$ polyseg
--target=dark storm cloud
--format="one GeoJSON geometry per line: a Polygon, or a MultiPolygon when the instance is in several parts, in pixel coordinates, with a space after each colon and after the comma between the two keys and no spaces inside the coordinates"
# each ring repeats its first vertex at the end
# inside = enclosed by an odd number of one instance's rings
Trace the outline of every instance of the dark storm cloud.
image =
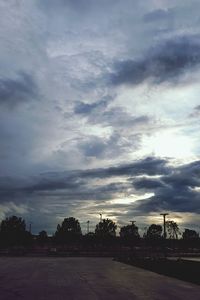
{"type": "MultiPolygon", "coordinates": [[[[73,182],[79,179],[86,181],[86,182],[91,179],[102,179],[111,178],[117,176],[123,176],[128,177],[133,176],[137,176],[145,174],[150,176],[168,174],[172,170],[167,166],[168,160],[151,157],[147,157],[147,158],[139,160],[129,164],[124,164],[114,167],[107,168],[91,169],[82,171],[78,171],[70,172],[65,174],[65,172],[61,173],[48,173],[44,174],[45,178],[45,187],[49,178],[50,183],[54,180],[58,183],[58,179],[60,176],[60,181],[63,182],[63,176],[65,181],[67,184],[68,179],[73,182]]],[[[35,185],[36,191],[40,184],[35,185]]],[[[57,186],[59,189],[60,182],[57,186]]]]}
{"type": "Polygon", "coordinates": [[[35,83],[33,79],[29,74],[21,72],[22,73],[19,73],[17,77],[13,78],[1,78],[0,81],[0,103],[1,105],[5,105],[11,107],[15,106],[20,103],[28,101],[37,95],[37,88],[35,83]]]}
{"type": "MultiPolygon", "coordinates": [[[[91,179],[100,179],[125,176],[125,177],[136,176],[145,174],[150,176],[156,175],[167,174],[170,172],[170,168],[167,167],[167,161],[163,159],[159,159],[151,157],[145,159],[139,160],[130,164],[119,165],[119,166],[107,168],[94,169],[82,171],[58,172],[45,173],[37,177],[31,177],[28,182],[25,178],[18,179],[7,177],[6,179],[3,177],[0,178],[0,187],[1,191],[10,191],[25,192],[52,191],[67,189],[73,191],[80,188],[84,187],[85,188],[91,179]]],[[[113,186],[118,186],[116,185],[110,185],[113,191],[113,186]]]]}
{"type": "Polygon", "coordinates": [[[165,210],[181,212],[200,212],[200,192],[194,188],[200,187],[200,181],[199,177],[200,171],[200,162],[198,161],[192,163],[175,168],[173,168],[171,174],[166,175],[162,176],[158,179],[150,180],[142,178],[143,179],[138,179],[133,183],[135,188],[141,190],[146,191],[154,191],[155,195],[146,200],[143,201],[138,204],[137,209],[142,212],[152,212],[156,211],[165,210]]]}
{"type": "Polygon", "coordinates": [[[97,205],[93,208],[89,209],[90,213],[100,209],[110,212],[111,216],[115,211],[115,216],[127,218],[131,215],[143,215],[164,210],[178,212],[183,212],[200,213],[200,194],[196,187],[200,187],[199,171],[200,161],[195,162],[177,167],[170,166],[168,160],[149,157],[148,158],[136,161],[130,164],[123,164],[115,167],[96,169],[45,173],[28,179],[24,178],[19,179],[2,177],[0,180],[0,203],[5,204],[11,201],[16,204],[25,203],[27,198],[36,211],[41,204],[49,210],[48,214],[58,213],[59,209],[67,205],[69,210],[75,213],[79,211],[79,207],[88,201],[92,201],[97,205]],[[122,199],[126,195],[136,194],[140,196],[147,192],[155,193],[150,198],[137,201],[132,204],[113,204],[109,203],[110,200],[119,198],[122,199]],[[119,210],[123,214],[118,214],[117,210],[119,210]],[[110,184],[108,179],[113,181],[110,184]],[[120,177],[124,177],[123,182],[120,177]]]}
{"type": "Polygon", "coordinates": [[[47,174],[46,177],[41,179],[37,178],[37,182],[31,184],[27,186],[21,187],[16,186],[11,188],[7,188],[3,187],[0,191],[0,196],[1,200],[0,203],[4,203],[10,201],[16,202],[17,203],[23,201],[27,198],[35,201],[33,202],[41,201],[45,201],[47,206],[48,206],[52,199],[58,206],[62,203],[62,199],[64,199],[65,203],[70,203],[74,201],[76,202],[80,200],[82,201],[95,200],[99,201],[104,200],[109,200],[117,197],[118,193],[126,192],[127,188],[131,188],[131,184],[128,182],[126,183],[118,181],[109,184],[97,185],[91,182],[91,178],[87,178],[87,180],[80,179],[79,177],[64,176],[59,180],[55,178],[49,179],[47,174]]]}
{"type": "Polygon", "coordinates": [[[191,190],[186,187],[182,187],[181,189],[177,188],[177,189],[169,187],[163,189],[158,192],[156,192],[155,196],[143,201],[135,207],[136,211],[139,211],[143,213],[157,212],[162,210],[167,211],[183,212],[200,213],[200,193],[194,190],[191,190]]]}
{"type": "MultiPolygon", "coordinates": [[[[75,171],[72,173],[68,174],[70,180],[77,180],[77,178],[84,180],[88,180],[96,178],[96,179],[100,179],[109,178],[117,176],[126,176],[124,177],[136,176],[145,174],[150,176],[167,174],[170,172],[170,168],[167,165],[167,160],[157,158],[149,157],[148,158],[139,160],[129,164],[120,165],[115,167],[95,169],[88,170],[82,171],[75,171]]],[[[63,177],[59,174],[56,173],[52,174],[52,179],[54,176],[57,183],[57,181],[58,176],[59,176],[63,177]]],[[[45,175],[47,179],[45,180],[48,180],[48,173],[45,175]]]]}
{"type": "Polygon", "coordinates": [[[192,175],[191,173],[187,174],[183,173],[180,173],[172,175],[168,177],[164,177],[163,180],[163,182],[172,187],[176,188],[176,189],[184,187],[190,187],[192,188],[198,186],[200,184],[200,180],[196,177],[194,176],[190,176],[192,175]]]}
{"type": "Polygon", "coordinates": [[[131,85],[136,85],[148,80],[152,81],[154,83],[173,82],[178,80],[181,75],[195,67],[199,65],[200,61],[200,44],[197,37],[193,36],[184,36],[182,37],[178,37],[167,41],[163,44],[159,44],[155,47],[150,49],[142,59],[134,60],[126,60],[119,62],[115,64],[115,72],[111,76],[111,80],[114,85],[126,84],[131,85]]]}
{"type": "Polygon", "coordinates": [[[147,157],[147,158],[139,160],[135,162],[130,164],[126,164],[115,167],[113,167],[102,169],[90,170],[84,171],[83,170],[82,175],[86,177],[90,177],[103,178],[115,176],[136,176],[145,174],[151,176],[156,175],[167,174],[170,172],[170,168],[167,165],[167,160],[163,159],[155,158],[151,157],[147,157]]]}
{"type": "Polygon", "coordinates": [[[24,189],[28,192],[41,191],[47,191],[66,190],[74,190],[80,188],[83,184],[83,182],[82,181],[72,177],[73,178],[68,177],[64,177],[59,179],[55,178],[47,178],[41,179],[41,181],[26,188],[24,189]]]}
{"type": "Polygon", "coordinates": [[[200,161],[198,160],[182,166],[178,169],[179,171],[180,172],[187,175],[188,176],[193,176],[197,178],[199,177],[200,179],[200,161]]]}
{"type": "Polygon", "coordinates": [[[155,189],[163,187],[163,184],[161,180],[157,179],[151,179],[147,178],[143,177],[145,178],[138,179],[133,182],[134,187],[138,190],[142,189],[147,190],[155,190],[155,189]]]}

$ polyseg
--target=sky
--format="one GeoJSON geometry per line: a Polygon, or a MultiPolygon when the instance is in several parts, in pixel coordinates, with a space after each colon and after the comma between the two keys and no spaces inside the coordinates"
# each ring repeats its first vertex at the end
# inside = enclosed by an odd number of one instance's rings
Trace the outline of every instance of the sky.
{"type": "Polygon", "coordinates": [[[23,217],[27,224],[32,223],[32,230],[36,233],[44,229],[50,234],[54,233],[57,225],[66,217],[74,216],[79,219],[83,232],[86,230],[86,223],[89,219],[91,231],[99,221],[99,214],[116,222],[119,228],[134,219],[142,231],[151,223],[162,224],[161,212],[169,212],[168,220],[175,220],[183,231],[186,227],[200,231],[200,142],[199,138],[200,122],[200,87],[199,83],[200,69],[200,2],[192,0],[55,0],[0,0],[0,58],[1,62],[0,79],[0,221],[8,216],[15,215],[23,217]]]}

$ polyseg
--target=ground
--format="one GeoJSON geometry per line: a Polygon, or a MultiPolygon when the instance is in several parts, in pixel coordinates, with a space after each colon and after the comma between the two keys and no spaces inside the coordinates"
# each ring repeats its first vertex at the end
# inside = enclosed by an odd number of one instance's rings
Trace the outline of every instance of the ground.
{"type": "Polygon", "coordinates": [[[29,300],[60,300],[64,299],[75,300],[94,300],[98,299],[105,300],[116,300],[120,299],[127,300],[131,299],[152,300],[185,300],[190,299],[195,300],[200,299],[200,286],[164,276],[131,266],[116,262],[109,258],[30,258],[32,257],[18,258],[0,257],[0,300],[16,300],[20,299],[29,300]]]}

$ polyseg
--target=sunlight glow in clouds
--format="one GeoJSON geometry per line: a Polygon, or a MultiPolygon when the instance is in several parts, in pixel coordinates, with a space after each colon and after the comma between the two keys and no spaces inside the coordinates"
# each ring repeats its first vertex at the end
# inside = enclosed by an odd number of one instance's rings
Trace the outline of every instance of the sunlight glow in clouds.
{"type": "Polygon", "coordinates": [[[120,199],[119,197],[119,199],[115,199],[109,202],[112,204],[130,204],[140,200],[144,200],[149,198],[155,195],[153,194],[155,193],[145,193],[142,195],[133,194],[123,197],[125,198],[120,199]]]}
{"type": "Polygon", "coordinates": [[[173,132],[160,132],[146,140],[145,147],[150,150],[151,149],[153,154],[156,156],[163,157],[167,157],[176,158],[180,159],[189,158],[193,156],[193,147],[192,142],[190,137],[184,136],[180,136],[177,134],[173,132]]]}

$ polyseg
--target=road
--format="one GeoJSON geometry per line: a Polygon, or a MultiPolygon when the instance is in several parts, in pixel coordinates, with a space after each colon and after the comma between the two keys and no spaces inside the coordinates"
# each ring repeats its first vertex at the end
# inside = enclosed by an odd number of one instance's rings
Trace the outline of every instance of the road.
{"type": "Polygon", "coordinates": [[[121,299],[126,300],[133,299],[140,300],[185,300],[190,299],[195,300],[200,299],[200,286],[195,285],[147,271],[142,269],[116,262],[109,258],[30,258],[32,257],[18,258],[0,257],[0,300],[16,300],[20,299],[29,300],[61,300],[65,299],[74,300],[117,300],[121,299]]]}

